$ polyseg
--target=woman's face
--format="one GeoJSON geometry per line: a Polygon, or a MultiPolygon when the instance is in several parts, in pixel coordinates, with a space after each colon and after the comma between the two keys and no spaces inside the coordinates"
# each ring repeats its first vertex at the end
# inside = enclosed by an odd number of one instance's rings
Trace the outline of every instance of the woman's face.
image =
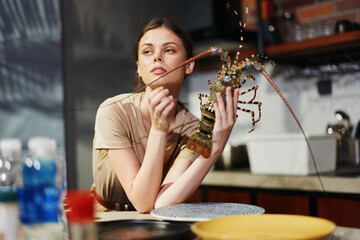
{"type": "MultiPolygon", "coordinates": [[[[146,32],[140,40],[139,44],[137,65],[138,67],[138,73],[142,78],[143,82],[147,85],[164,74],[182,63],[186,60],[186,52],[181,39],[170,30],[164,27],[160,27],[146,32]]],[[[173,87],[180,87],[185,75],[191,73],[193,69],[193,62],[183,67],[160,79],[150,86],[153,89],[162,86],[170,88],[173,87]]]]}

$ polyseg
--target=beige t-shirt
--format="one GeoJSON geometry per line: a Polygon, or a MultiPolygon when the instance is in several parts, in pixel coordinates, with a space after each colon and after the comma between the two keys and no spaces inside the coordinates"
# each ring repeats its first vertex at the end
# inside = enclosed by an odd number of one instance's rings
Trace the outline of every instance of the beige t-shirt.
{"type": "MultiPolygon", "coordinates": [[[[108,99],[101,104],[97,112],[95,126],[95,133],[93,143],[93,174],[96,192],[106,201],[112,203],[130,203],[123,189],[108,158],[107,149],[127,148],[132,147],[141,165],[144,157],[148,139],[148,134],[144,126],[140,110],[140,100],[143,93],[136,93],[134,94],[121,94],[108,99]]],[[[198,155],[185,148],[186,140],[196,131],[198,124],[198,119],[184,108],[178,105],[176,119],[175,128],[168,140],[165,152],[164,177],[175,159],[185,158],[194,161],[198,155]]]]}

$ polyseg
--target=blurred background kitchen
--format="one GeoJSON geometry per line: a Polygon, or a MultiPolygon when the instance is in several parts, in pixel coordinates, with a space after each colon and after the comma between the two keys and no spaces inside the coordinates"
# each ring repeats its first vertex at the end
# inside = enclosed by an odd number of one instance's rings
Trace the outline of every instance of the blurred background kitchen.
{"type": "MultiPolygon", "coordinates": [[[[66,156],[68,183],[68,188],[89,188],[92,183],[92,162],[91,151],[95,117],[98,105],[108,97],[133,90],[136,66],[133,57],[134,44],[138,33],[149,19],[155,15],[170,16],[190,32],[194,40],[196,54],[212,46],[221,47],[234,54],[240,43],[240,30],[238,21],[245,18],[245,5],[249,9],[241,54],[241,59],[257,53],[270,59],[262,58],[266,69],[287,99],[308,135],[322,136],[336,132],[344,139],[359,139],[360,108],[358,104],[360,100],[360,2],[351,0],[250,0],[246,1],[202,0],[154,0],[150,1],[144,0],[16,0],[0,0],[0,138],[16,137],[22,139],[24,147],[31,136],[43,135],[56,139],[61,153],[66,156]],[[231,7],[227,10],[227,1],[231,7]],[[275,61],[274,66],[269,59],[275,61]],[[234,14],[234,9],[239,15],[234,14]]],[[[299,133],[298,127],[278,95],[263,76],[253,73],[259,86],[257,99],[262,102],[262,119],[251,136],[274,136],[299,133]]],[[[195,116],[200,116],[197,94],[209,92],[206,80],[214,81],[222,64],[217,56],[200,59],[196,64],[196,71],[187,79],[181,99],[195,116]]],[[[246,145],[252,120],[248,114],[240,112],[238,121],[229,142],[229,147],[246,145]]],[[[345,158],[337,157],[337,167],[340,159],[346,165],[356,168],[359,164],[359,143],[353,140],[351,153],[347,152],[345,158]]],[[[247,157],[246,149],[239,154],[247,157]]]]}

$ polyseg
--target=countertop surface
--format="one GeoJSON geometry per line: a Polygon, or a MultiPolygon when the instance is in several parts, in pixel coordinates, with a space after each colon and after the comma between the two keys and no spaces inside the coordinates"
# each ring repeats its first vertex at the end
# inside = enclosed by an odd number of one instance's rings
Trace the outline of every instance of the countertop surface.
{"type": "MultiPolygon", "coordinates": [[[[96,221],[98,222],[115,221],[122,220],[143,219],[151,219],[156,220],[156,218],[155,218],[149,214],[141,214],[135,211],[124,211],[122,212],[100,212],[96,213],[96,221]]],[[[337,227],[333,234],[326,239],[328,240],[359,240],[360,238],[360,229],[355,228],[339,227],[341,226],[337,227]]]]}
{"type": "Polygon", "coordinates": [[[305,176],[274,175],[267,175],[253,174],[247,169],[244,170],[216,170],[210,171],[201,184],[204,185],[234,187],[256,188],[275,189],[294,190],[309,191],[330,192],[339,193],[360,194],[360,177],[343,177],[327,175],[320,175],[319,177],[315,175],[305,176]]]}

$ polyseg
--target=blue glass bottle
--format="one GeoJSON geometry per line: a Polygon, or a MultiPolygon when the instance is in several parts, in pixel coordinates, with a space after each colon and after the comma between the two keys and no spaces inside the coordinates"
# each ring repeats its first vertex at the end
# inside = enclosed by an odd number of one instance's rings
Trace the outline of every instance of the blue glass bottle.
{"type": "Polygon", "coordinates": [[[22,168],[22,174],[23,186],[18,189],[20,215],[20,219],[24,227],[24,239],[41,239],[45,238],[58,239],[62,239],[62,229],[61,222],[59,222],[61,215],[60,203],[61,191],[61,186],[57,186],[57,173],[56,144],[55,140],[44,137],[36,137],[29,139],[28,144],[29,156],[25,158],[22,168]]]}

